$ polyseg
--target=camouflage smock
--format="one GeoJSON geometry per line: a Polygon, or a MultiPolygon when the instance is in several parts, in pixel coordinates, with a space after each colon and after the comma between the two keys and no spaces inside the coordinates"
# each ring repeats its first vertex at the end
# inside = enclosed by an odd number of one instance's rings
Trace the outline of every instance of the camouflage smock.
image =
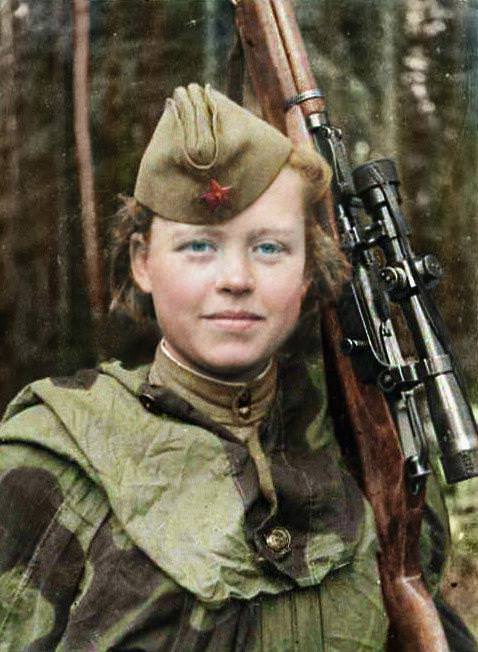
{"type": "MultiPolygon", "coordinates": [[[[0,650],[98,650],[163,651],[177,650],[354,651],[383,649],[387,626],[376,567],[376,539],[370,510],[348,473],[343,470],[323,412],[308,420],[304,399],[279,396],[261,431],[278,497],[278,508],[274,515],[260,491],[256,469],[244,444],[174,393],[148,386],[148,366],[128,371],[117,361],[66,379],[47,379],[30,384],[9,406],[0,433],[0,650]],[[290,533],[292,543],[285,553],[271,549],[265,541],[275,527],[290,533]],[[284,448],[283,432],[294,443],[284,448]]],[[[317,384],[307,383],[308,396],[318,392],[317,384]]]]}

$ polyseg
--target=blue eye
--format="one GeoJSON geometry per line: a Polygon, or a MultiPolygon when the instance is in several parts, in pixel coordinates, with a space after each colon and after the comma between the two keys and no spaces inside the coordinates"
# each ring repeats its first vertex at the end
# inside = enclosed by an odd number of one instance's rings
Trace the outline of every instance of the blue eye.
{"type": "Polygon", "coordinates": [[[214,245],[206,240],[192,240],[184,245],[182,248],[191,251],[195,253],[205,253],[214,250],[214,245]]]}
{"type": "Polygon", "coordinates": [[[265,242],[257,245],[256,249],[262,254],[271,255],[281,253],[284,249],[284,247],[278,243],[269,242],[265,242]]]}

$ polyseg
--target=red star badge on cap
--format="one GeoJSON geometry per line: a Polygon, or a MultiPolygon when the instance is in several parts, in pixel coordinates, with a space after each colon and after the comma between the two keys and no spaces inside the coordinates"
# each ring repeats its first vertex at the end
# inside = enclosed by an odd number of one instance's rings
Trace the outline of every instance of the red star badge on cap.
{"type": "Polygon", "coordinates": [[[212,178],[209,182],[209,190],[201,195],[200,199],[206,202],[210,211],[215,211],[218,207],[228,203],[230,200],[230,193],[232,186],[223,187],[217,180],[212,178]]]}

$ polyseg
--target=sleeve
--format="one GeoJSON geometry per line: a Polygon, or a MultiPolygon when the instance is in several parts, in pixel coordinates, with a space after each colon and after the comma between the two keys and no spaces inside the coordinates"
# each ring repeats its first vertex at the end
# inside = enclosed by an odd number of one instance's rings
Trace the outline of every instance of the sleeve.
{"type": "Polygon", "coordinates": [[[137,649],[138,642],[147,650],[169,650],[173,644],[186,593],[148,559],[127,535],[111,511],[106,495],[73,460],[67,458],[68,443],[61,444],[61,439],[68,436],[54,415],[39,404],[17,414],[0,427],[0,652],[36,649],[66,652],[96,649],[103,650],[121,644],[123,649],[137,649]],[[33,424],[37,424],[44,434],[33,432],[33,424]]]}
{"type": "MultiPolygon", "coordinates": [[[[35,644],[35,649],[55,649],[65,629],[70,609],[84,573],[86,553],[95,534],[108,512],[108,506],[101,494],[77,465],[38,445],[28,443],[26,423],[21,413],[3,425],[0,431],[0,636],[2,650],[22,650],[35,644]]],[[[43,407],[30,408],[38,412],[38,422],[44,425],[48,418],[43,407]]],[[[58,428],[52,414],[51,427],[58,428]]]]}

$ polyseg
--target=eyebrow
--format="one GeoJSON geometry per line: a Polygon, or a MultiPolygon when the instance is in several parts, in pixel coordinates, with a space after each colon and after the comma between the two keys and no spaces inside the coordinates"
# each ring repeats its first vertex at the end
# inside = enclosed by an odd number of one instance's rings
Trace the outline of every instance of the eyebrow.
{"type": "Polygon", "coordinates": [[[265,236],[280,236],[285,237],[293,235],[296,231],[294,229],[290,229],[277,227],[263,227],[251,231],[250,236],[252,238],[257,238],[265,236]]]}
{"type": "MultiPolygon", "coordinates": [[[[190,237],[194,238],[199,237],[212,237],[224,239],[225,235],[225,229],[206,225],[194,225],[194,230],[178,228],[172,232],[173,240],[176,240],[190,237]]],[[[294,229],[276,227],[272,226],[253,229],[247,234],[248,239],[252,240],[263,237],[292,237],[295,233],[294,229]]]]}
{"type": "Polygon", "coordinates": [[[192,229],[186,229],[178,228],[173,231],[172,235],[174,239],[177,239],[187,237],[197,237],[204,236],[217,237],[221,237],[224,232],[220,229],[209,226],[192,225],[195,227],[192,229]]]}

